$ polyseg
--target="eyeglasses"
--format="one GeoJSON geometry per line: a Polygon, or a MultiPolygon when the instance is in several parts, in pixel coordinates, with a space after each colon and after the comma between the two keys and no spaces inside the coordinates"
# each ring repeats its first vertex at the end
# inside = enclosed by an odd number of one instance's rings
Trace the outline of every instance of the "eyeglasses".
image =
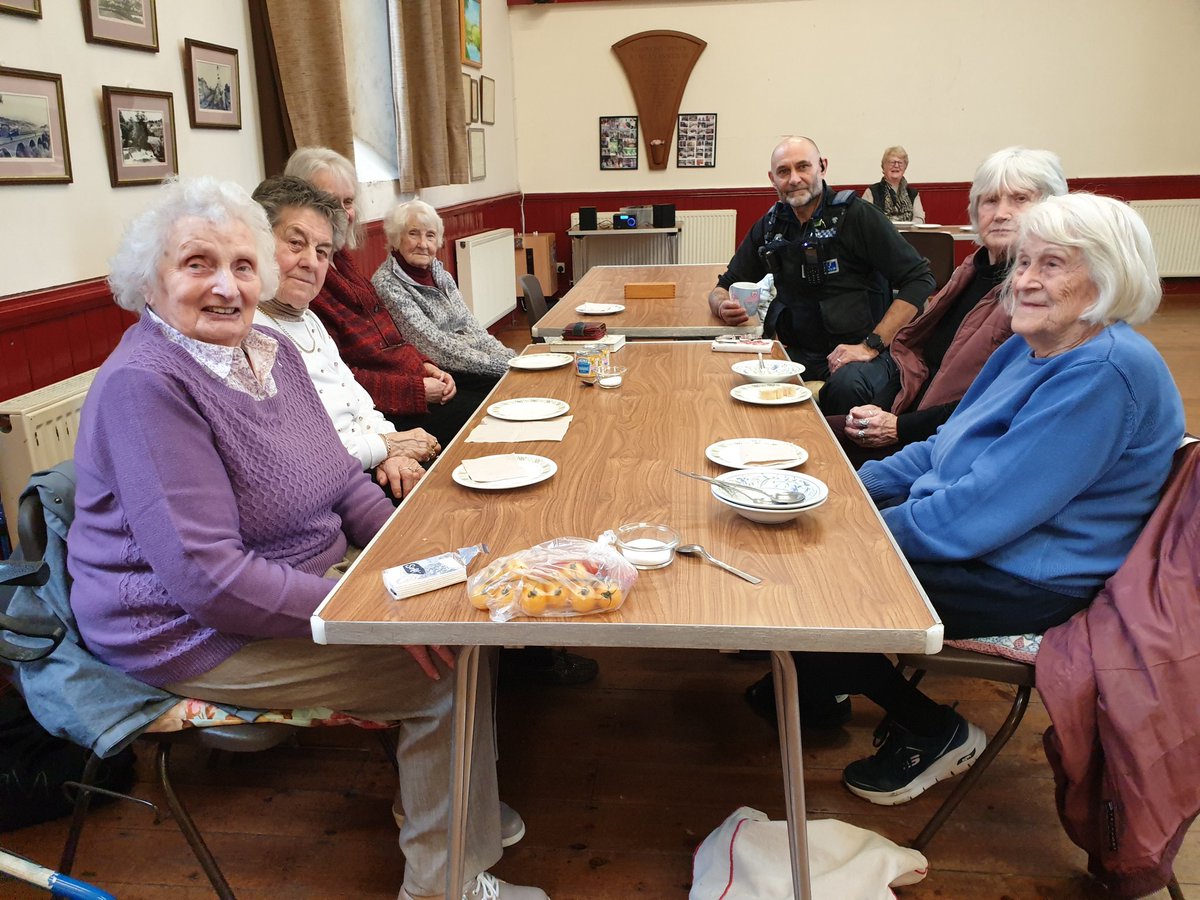
{"type": "Polygon", "coordinates": [[[906,167],[908,163],[904,160],[894,159],[890,159],[886,162],[888,167],[906,167]]]}

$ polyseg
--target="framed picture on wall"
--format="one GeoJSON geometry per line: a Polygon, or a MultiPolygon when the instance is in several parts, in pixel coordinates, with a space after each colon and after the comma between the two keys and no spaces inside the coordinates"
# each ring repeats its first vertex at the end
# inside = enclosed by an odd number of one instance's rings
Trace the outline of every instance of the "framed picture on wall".
{"type": "Polygon", "coordinates": [[[478,123],[480,118],[480,104],[479,83],[478,79],[472,78],[470,97],[470,123],[478,123]]]}
{"type": "Polygon", "coordinates": [[[102,105],[106,148],[112,187],[159,184],[169,176],[178,174],[177,147],[172,94],[168,92],[128,89],[105,85],[102,89],[103,95],[102,105]]]}
{"type": "Polygon", "coordinates": [[[464,125],[471,125],[471,110],[473,87],[473,79],[469,74],[464,72],[462,75],[462,86],[464,110],[464,125]]]}
{"type": "Polygon", "coordinates": [[[482,68],[482,31],[481,10],[482,0],[459,0],[460,24],[460,40],[461,60],[463,64],[482,68]]]}
{"type": "Polygon", "coordinates": [[[0,184],[71,183],[72,177],[61,75],[27,70],[0,67],[0,184]]]}
{"type": "Polygon", "coordinates": [[[189,39],[185,39],[184,71],[188,94],[189,122],[195,128],[240,129],[242,125],[238,50],[189,39]]]}
{"type": "Polygon", "coordinates": [[[481,103],[481,124],[495,125],[495,105],[496,101],[495,90],[495,81],[489,77],[483,76],[480,80],[481,103]]]}
{"type": "Polygon", "coordinates": [[[155,0],[82,0],[85,37],[89,43],[108,44],[150,52],[159,52],[155,0]]]}
{"type": "Polygon", "coordinates": [[[599,118],[600,144],[600,170],[625,170],[638,168],[638,116],[605,116],[599,118]]]}
{"type": "Polygon", "coordinates": [[[717,114],[679,114],[676,145],[677,149],[676,164],[678,168],[702,167],[715,167],[715,143],[717,114]]]}
{"type": "Polygon", "coordinates": [[[25,16],[38,19],[42,18],[41,0],[0,0],[0,13],[6,13],[14,15],[25,16]]]}
{"type": "Polygon", "coordinates": [[[482,128],[469,128],[468,133],[468,142],[470,173],[470,178],[472,182],[483,180],[486,176],[486,160],[485,133],[482,128]]]}

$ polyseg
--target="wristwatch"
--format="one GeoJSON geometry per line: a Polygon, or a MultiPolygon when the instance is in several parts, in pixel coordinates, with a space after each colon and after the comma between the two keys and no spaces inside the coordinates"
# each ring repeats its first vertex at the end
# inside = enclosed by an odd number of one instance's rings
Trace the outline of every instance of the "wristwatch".
{"type": "Polygon", "coordinates": [[[881,337],[876,333],[872,331],[862,342],[866,347],[876,352],[880,352],[885,349],[885,345],[881,337]]]}

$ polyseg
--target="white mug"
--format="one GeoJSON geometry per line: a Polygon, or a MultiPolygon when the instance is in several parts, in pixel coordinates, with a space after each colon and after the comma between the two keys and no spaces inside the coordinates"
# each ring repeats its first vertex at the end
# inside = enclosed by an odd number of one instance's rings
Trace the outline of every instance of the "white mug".
{"type": "Polygon", "coordinates": [[[734,282],[728,289],[729,296],[741,305],[747,314],[752,317],[757,314],[760,301],[760,290],[758,284],[750,282],[734,282]]]}

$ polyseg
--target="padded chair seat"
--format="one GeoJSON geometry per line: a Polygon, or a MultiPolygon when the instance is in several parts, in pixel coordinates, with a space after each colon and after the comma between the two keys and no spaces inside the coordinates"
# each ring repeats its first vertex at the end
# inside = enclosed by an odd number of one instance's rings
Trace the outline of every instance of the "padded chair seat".
{"type": "Polygon", "coordinates": [[[144,730],[142,734],[163,734],[198,728],[267,723],[296,727],[313,727],[351,725],[366,729],[387,729],[392,723],[365,720],[324,708],[307,708],[263,710],[259,709],[243,709],[196,699],[184,698],[160,716],[144,730]]]}

